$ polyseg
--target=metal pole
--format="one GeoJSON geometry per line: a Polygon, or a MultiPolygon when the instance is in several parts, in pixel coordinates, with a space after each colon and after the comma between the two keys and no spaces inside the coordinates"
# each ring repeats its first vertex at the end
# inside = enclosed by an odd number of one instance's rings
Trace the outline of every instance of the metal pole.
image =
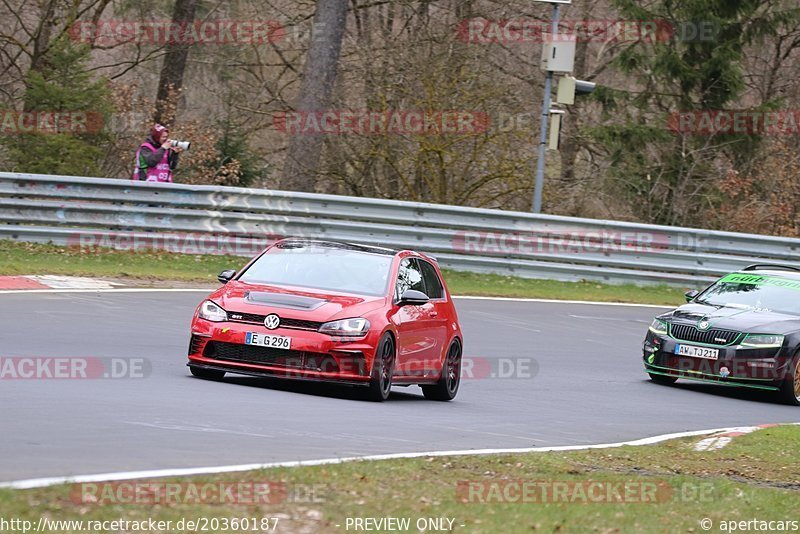
{"type": "MultiPolygon", "coordinates": [[[[541,121],[539,151],[537,163],[535,187],[533,206],[533,213],[541,213],[542,203],[542,194],[544,182],[545,162],[545,158],[547,147],[547,140],[551,102],[551,94],[553,78],[553,71],[547,71],[545,83],[541,121]]],[[[553,39],[555,42],[555,36],[558,32],[559,4],[553,4],[552,17],[552,33],[553,39]]]]}

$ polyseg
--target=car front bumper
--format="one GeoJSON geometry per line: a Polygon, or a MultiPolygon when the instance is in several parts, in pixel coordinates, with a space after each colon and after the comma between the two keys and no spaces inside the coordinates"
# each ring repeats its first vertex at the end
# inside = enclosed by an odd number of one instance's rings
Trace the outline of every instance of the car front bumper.
{"type": "Polygon", "coordinates": [[[771,390],[778,390],[790,371],[789,358],[785,357],[783,348],[748,348],[735,345],[727,346],[713,346],[720,351],[717,360],[683,356],[675,354],[677,344],[697,345],[696,343],[680,341],[669,337],[649,332],[643,344],[643,364],[646,372],[657,375],[716,383],[732,386],[771,390]]]}
{"type": "Polygon", "coordinates": [[[369,384],[371,367],[375,352],[371,333],[362,338],[352,340],[334,337],[314,331],[280,328],[268,331],[258,325],[227,322],[215,323],[197,318],[192,325],[187,365],[255,376],[268,376],[289,379],[326,381],[356,385],[369,384]],[[244,344],[247,332],[291,337],[291,350],[286,350],[244,344]]]}

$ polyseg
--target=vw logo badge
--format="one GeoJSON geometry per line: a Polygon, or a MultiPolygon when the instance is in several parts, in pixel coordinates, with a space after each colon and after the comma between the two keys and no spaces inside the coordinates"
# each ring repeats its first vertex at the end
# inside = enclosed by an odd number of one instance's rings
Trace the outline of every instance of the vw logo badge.
{"type": "Polygon", "coordinates": [[[710,325],[709,321],[705,320],[703,320],[698,323],[698,329],[702,330],[704,331],[709,329],[710,325]]]}
{"type": "Polygon", "coordinates": [[[280,324],[280,317],[276,314],[270,314],[265,317],[264,322],[265,327],[271,330],[278,328],[280,324]]]}

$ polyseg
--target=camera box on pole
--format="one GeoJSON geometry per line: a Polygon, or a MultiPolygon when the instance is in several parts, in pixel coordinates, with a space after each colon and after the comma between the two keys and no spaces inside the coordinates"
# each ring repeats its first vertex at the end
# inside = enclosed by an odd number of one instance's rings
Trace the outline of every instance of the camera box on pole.
{"type": "Polygon", "coordinates": [[[557,93],[556,102],[560,104],[571,105],[575,103],[576,83],[576,79],[571,76],[565,76],[559,79],[557,93]]]}
{"type": "Polygon", "coordinates": [[[576,95],[583,95],[591,93],[596,89],[596,83],[582,80],[577,80],[571,76],[565,76],[559,79],[556,100],[558,104],[570,105],[574,104],[576,95]]]}
{"type": "Polygon", "coordinates": [[[561,125],[565,113],[563,110],[551,109],[550,112],[550,124],[548,148],[555,151],[560,149],[561,131],[561,125]]]}
{"type": "Polygon", "coordinates": [[[576,40],[575,36],[568,36],[560,33],[557,40],[544,43],[542,52],[541,63],[541,68],[546,71],[555,72],[573,72],[576,49],[576,40]]]}

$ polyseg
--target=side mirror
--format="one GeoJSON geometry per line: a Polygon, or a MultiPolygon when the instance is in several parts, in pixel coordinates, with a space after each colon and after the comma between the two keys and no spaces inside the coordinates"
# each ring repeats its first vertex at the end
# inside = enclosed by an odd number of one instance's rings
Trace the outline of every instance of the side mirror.
{"type": "Polygon", "coordinates": [[[424,293],[416,290],[408,289],[402,294],[398,304],[400,306],[412,305],[416,306],[423,305],[429,302],[430,298],[424,293]]]}
{"type": "Polygon", "coordinates": [[[686,302],[689,303],[691,302],[698,296],[700,292],[696,290],[692,290],[685,293],[686,302]]]}
{"type": "Polygon", "coordinates": [[[220,273],[217,277],[218,281],[223,284],[227,284],[236,274],[236,270],[225,270],[220,273]]]}

